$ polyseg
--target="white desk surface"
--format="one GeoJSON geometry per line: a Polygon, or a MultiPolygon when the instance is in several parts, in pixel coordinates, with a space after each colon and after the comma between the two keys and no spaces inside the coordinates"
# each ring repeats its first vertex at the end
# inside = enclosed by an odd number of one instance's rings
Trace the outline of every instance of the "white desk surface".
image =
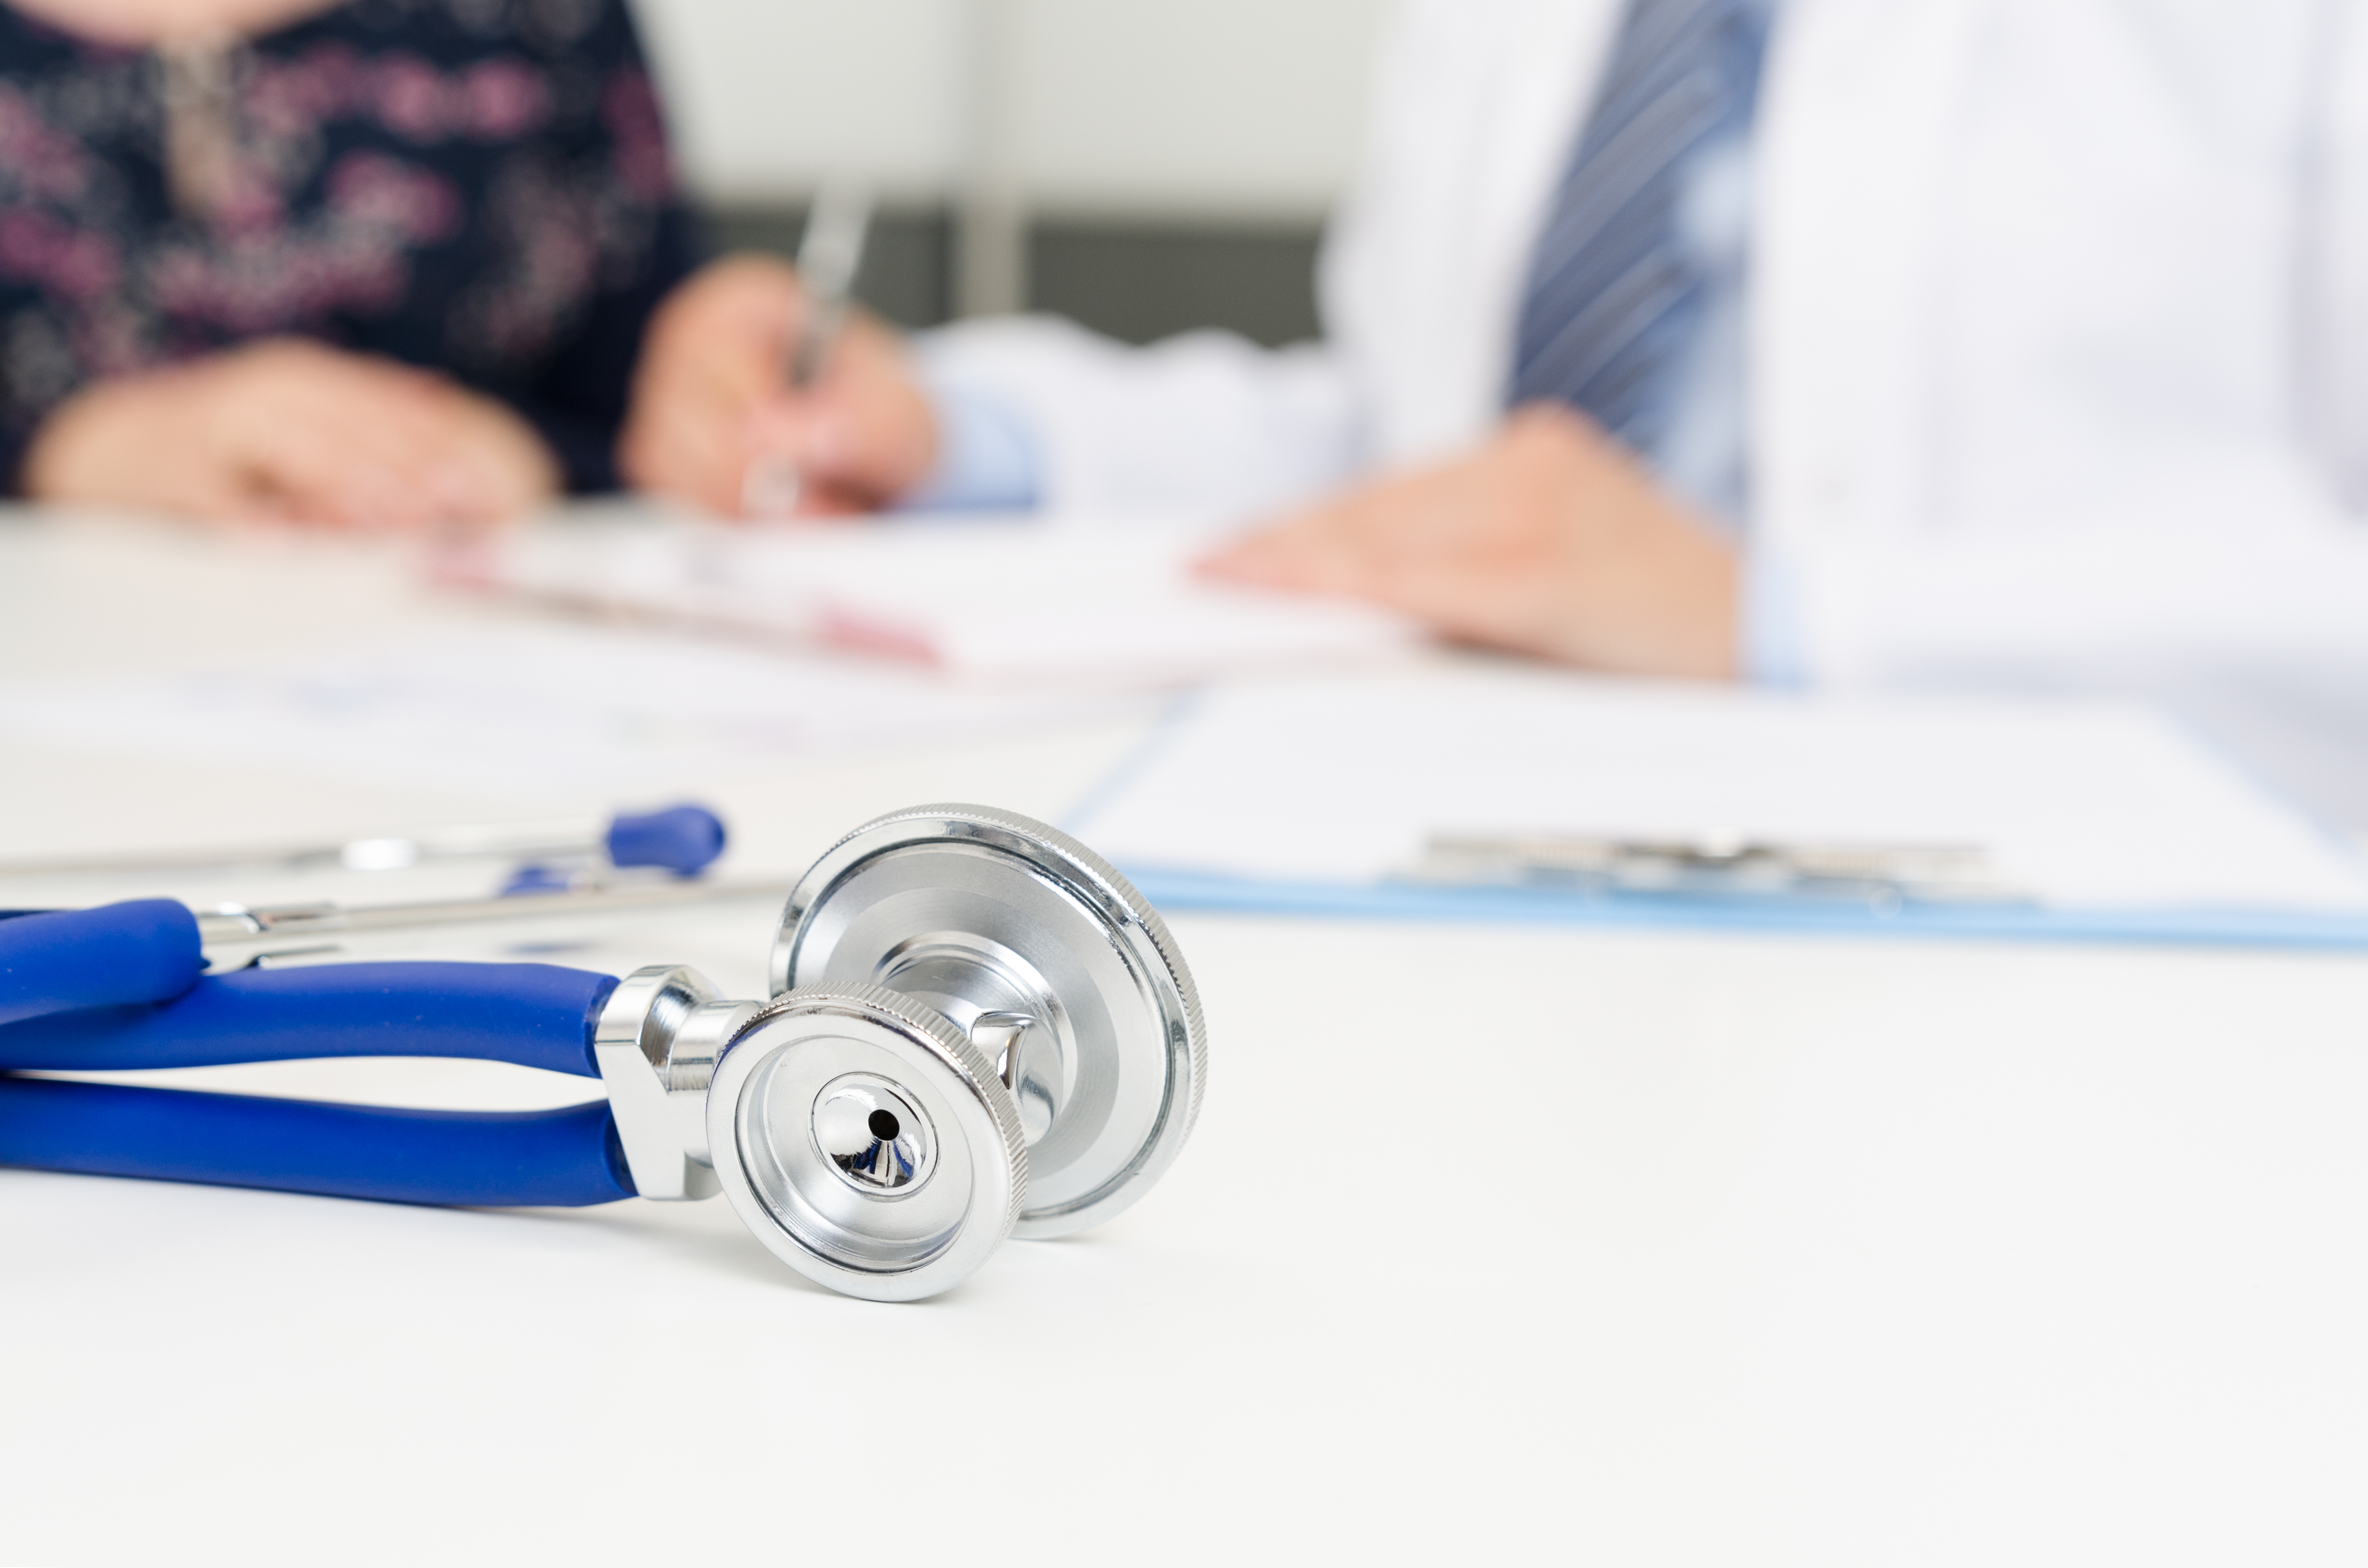
{"type": "MultiPolygon", "coordinates": [[[[2368,962],[2315,956],[1862,943],[1187,916],[1175,928],[1207,999],[1215,1080],[1195,1141],[1157,1192],[1103,1230],[1062,1244],[1012,1244],[953,1295],[902,1308],[832,1297],[780,1268],[720,1203],[531,1212],[451,1211],[0,1170],[0,1562],[1138,1562],[1419,1560],[1640,1562],[2358,1562],[2368,1539],[2368,962]]],[[[493,612],[419,600],[392,574],[335,551],[239,550],[113,532],[0,527],[0,677],[171,666],[188,652],[291,649],[493,612]]],[[[393,825],[518,810],[502,802],[218,764],[178,764],[0,736],[0,855],[82,844],[393,825]]],[[[731,813],[746,867],[795,869],[833,835],[876,811],[947,796],[1060,813],[1132,738],[1109,726],[996,743],[821,760],[683,790],[731,813]]],[[[536,1074],[462,1064],[342,1063],[221,1071],[210,1082],[431,1104],[556,1103],[536,1074]]],[[[762,910],[682,918],[580,955],[592,967],[681,959],[754,988],[767,935],[762,910]]]]}

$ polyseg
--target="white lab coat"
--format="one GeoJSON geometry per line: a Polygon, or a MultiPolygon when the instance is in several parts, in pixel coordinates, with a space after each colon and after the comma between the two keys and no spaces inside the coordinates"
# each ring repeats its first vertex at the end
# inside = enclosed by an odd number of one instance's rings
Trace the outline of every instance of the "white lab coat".
{"type": "MultiPolygon", "coordinates": [[[[1759,130],[1751,305],[1752,558],[1802,676],[1829,686],[1964,684],[2136,688],[2185,701],[2312,793],[2310,752],[2343,731],[2362,756],[2358,777],[2317,790],[2361,790],[2352,820],[2368,822],[2368,530],[2340,501],[2368,475],[2368,0],[1786,0],[1770,43],[1759,130]]],[[[945,375],[990,385],[1020,405],[1042,436],[1054,504],[1097,509],[1185,504],[1255,512],[1377,468],[1429,459],[1483,438],[1499,418],[1529,253],[1616,33],[1621,0],[1407,0],[1384,53],[1361,173],[1329,236],[1321,276],[1326,343],[1274,355],[1210,334],[1131,351],[1041,320],[959,328],[930,348],[945,375]]]]}

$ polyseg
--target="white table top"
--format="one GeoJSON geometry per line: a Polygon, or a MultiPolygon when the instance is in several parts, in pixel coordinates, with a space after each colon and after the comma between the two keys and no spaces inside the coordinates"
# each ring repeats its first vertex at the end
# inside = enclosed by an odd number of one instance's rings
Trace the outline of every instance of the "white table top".
{"type": "MultiPolygon", "coordinates": [[[[1192,1144],[1156,1192],[1108,1227],[1064,1243],[1011,1244],[952,1295],[903,1308],[833,1297],[777,1266],[720,1203],[480,1213],[0,1170],[0,1562],[944,1560],[1041,1562],[1446,1557],[1605,1562],[2357,1561],[2368,1540],[2358,1484],[2368,1442],[2368,962],[2289,954],[1929,945],[1190,916],[1174,926],[1206,997],[1215,1081],[1192,1144]]],[[[0,681],[302,649],[495,613],[418,598],[383,560],[46,527],[0,529],[0,681]]],[[[517,801],[0,734],[0,855],[119,840],[221,839],[517,813],[517,801]]],[[[1126,749],[1132,731],[1110,722],[1061,733],[811,760],[685,788],[731,814],[746,868],[791,869],[874,812],[949,796],[1058,814],[1126,749]]],[[[472,1063],[336,1063],[216,1070],[203,1083],[423,1104],[564,1104],[586,1087],[472,1063]]],[[[598,968],[681,959],[742,988],[759,984],[765,915],[742,909],[657,922],[570,959],[598,968]]]]}

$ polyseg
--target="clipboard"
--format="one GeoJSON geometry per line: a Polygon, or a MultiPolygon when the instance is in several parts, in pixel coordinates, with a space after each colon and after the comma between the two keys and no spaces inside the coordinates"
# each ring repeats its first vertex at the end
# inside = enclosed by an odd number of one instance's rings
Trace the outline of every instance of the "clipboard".
{"type": "Polygon", "coordinates": [[[1319,916],[1496,921],[1721,931],[2368,949],[2368,868],[2353,847],[2245,776],[2172,721],[2141,705],[2087,699],[1831,696],[1605,680],[1472,660],[1422,669],[1216,686],[1179,702],[1144,748],[1079,807],[1070,823],[1163,908],[1319,916]],[[1589,874],[1624,855],[1739,863],[1759,851],[1759,878],[1589,874]],[[1482,851],[1462,875],[1440,865],[1441,845],[1482,851]],[[1858,875],[1793,876],[1783,856],[1858,875]],[[1561,876],[1533,854],[1539,846],[1569,849],[1561,876]],[[1887,866],[1920,866],[1943,875],[1884,874],[1887,866]]]}

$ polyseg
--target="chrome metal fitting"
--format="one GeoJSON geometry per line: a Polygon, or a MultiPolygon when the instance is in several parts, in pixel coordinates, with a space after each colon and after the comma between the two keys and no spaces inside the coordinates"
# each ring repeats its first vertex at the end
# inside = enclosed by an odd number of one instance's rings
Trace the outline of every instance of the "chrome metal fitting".
{"type": "Polygon", "coordinates": [[[596,1027],[594,1051],[636,1188],[643,1197],[663,1201],[706,1199],[719,1192],[704,1117],[707,1093],[716,1060],[759,1005],[726,1000],[701,973],[687,967],[659,965],[638,970],[620,983],[604,1007],[596,1027]]]}

